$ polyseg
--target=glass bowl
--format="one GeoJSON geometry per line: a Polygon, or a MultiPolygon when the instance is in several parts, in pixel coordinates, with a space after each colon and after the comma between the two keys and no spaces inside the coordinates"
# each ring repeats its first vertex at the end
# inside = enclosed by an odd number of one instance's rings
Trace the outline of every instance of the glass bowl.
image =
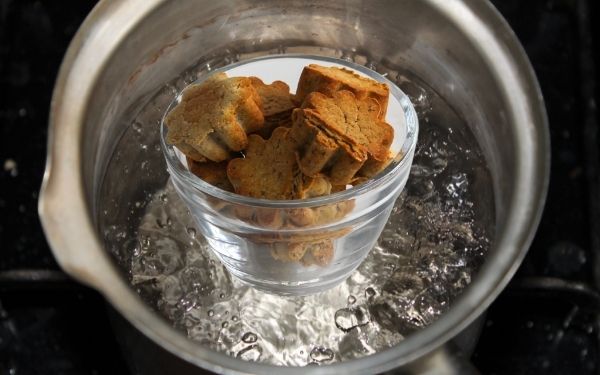
{"type": "MultiPolygon", "coordinates": [[[[398,154],[385,169],[368,181],[343,191],[320,197],[298,200],[267,200],[243,196],[220,189],[204,181],[190,172],[180,152],[166,142],[167,129],[162,118],[160,131],[162,148],[174,187],[191,212],[200,231],[216,255],[232,275],[244,282],[267,292],[284,295],[305,295],[320,292],[336,285],[347,278],[361,263],[375,244],[388,219],[395,201],[405,186],[411,168],[418,132],[418,119],[410,100],[394,83],[366,67],[347,61],[310,55],[311,60],[347,67],[388,85],[390,89],[390,104],[395,100],[399,105],[404,129],[397,129],[392,150],[398,154]]],[[[268,61],[287,56],[278,55],[243,61],[214,71],[227,71],[257,61],[268,61]]],[[[178,103],[181,97],[181,92],[169,106],[165,115],[178,103]]],[[[193,83],[201,83],[208,75],[193,83]]]]}

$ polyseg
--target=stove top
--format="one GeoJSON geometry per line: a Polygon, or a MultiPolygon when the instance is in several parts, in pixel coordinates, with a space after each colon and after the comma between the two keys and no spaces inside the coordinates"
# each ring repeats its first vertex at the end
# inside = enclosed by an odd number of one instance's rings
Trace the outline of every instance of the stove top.
{"type": "MultiPolygon", "coordinates": [[[[600,360],[600,164],[595,72],[598,67],[598,23],[593,23],[593,15],[600,15],[597,0],[493,0],[495,4],[516,32],[533,64],[546,101],[552,140],[552,169],[548,199],[542,221],[530,251],[514,279],[488,311],[484,329],[471,361],[484,374],[600,374],[600,360]]],[[[0,0],[0,89],[4,93],[0,108],[0,285],[0,374],[130,374],[111,329],[106,304],[97,293],[74,282],[62,273],[50,253],[37,217],[37,199],[44,167],[48,113],[52,89],[59,65],[70,40],[95,2],[91,0],[38,1],[28,0],[0,0]]]]}

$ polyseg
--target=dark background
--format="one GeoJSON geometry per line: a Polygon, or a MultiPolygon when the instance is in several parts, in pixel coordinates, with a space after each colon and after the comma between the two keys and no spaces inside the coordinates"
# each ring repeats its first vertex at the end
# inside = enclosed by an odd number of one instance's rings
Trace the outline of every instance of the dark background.
{"type": "MultiPolygon", "coordinates": [[[[552,140],[552,172],[548,200],[541,224],[530,251],[513,282],[490,308],[483,333],[473,358],[475,365],[485,374],[600,374],[598,281],[600,277],[600,200],[597,109],[598,31],[598,0],[493,0],[495,4],[514,29],[532,62],[546,100],[552,140]]],[[[84,0],[55,1],[0,0],[0,201],[0,374],[127,374],[126,366],[110,328],[104,302],[98,294],[73,282],[60,271],[48,248],[37,215],[37,200],[44,169],[49,105],[57,70],[70,40],[96,1],[84,0]]]]}

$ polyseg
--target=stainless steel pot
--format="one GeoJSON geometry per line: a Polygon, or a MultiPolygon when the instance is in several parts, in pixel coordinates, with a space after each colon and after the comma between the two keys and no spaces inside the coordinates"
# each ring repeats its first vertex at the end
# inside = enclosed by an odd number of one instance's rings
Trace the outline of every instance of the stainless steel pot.
{"type": "Polygon", "coordinates": [[[72,42],[61,68],[52,101],[48,160],[39,208],[46,234],[56,257],[64,270],[80,281],[99,290],[128,321],[163,348],[191,364],[217,372],[237,373],[326,374],[342,373],[357,374],[389,371],[397,368],[410,372],[449,370],[454,364],[448,360],[446,343],[462,331],[480,315],[508,282],[525,254],[539,220],[547,188],[549,169],[549,138],[543,100],[529,62],[511,30],[492,6],[483,0],[374,0],[316,1],[234,0],[212,1],[190,0],[106,0],[100,2],[86,20],[72,42]],[[114,144],[123,132],[131,111],[159,88],[196,62],[230,51],[263,52],[282,47],[293,49],[299,46],[331,48],[359,54],[386,66],[404,68],[428,83],[466,120],[478,139],[491,169],[496,206],[495,243],[485,263],[470,287],[439,320],[391,349],[365,358],[327,366],[298,368],[275,368],[261,364],[244,362],[209,350],[189,340],[154,313],[129,286],[122,272],[102,245],[97,232],[98,191],[114,144]]]}

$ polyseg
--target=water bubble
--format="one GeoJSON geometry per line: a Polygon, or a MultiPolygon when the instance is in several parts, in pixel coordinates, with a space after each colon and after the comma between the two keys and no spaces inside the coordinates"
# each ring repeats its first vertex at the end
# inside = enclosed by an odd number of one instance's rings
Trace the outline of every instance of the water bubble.
{"type": "Polygon", "coordinates": [[[196,229],[192,227],[188,227],[187,230],[188,235],[193,239],[195,239],[197,234],[196,229]]]}
{"type": "MultiPolygon", "coordinates": [[[[451,176],[451,182],[446,186],[446,190],[450,197],[456,199],[460,199],[460,197],[464,195],[468,185],[467,177],[465,173],[460,173],[455,175],[451,176]]],[[[445,169],[445,164],[444,167],[445,169]]]]}
{"type": "Polygon", "coordinates": [[[151,241],[150,237],[146,236],[147,237],[143,237],[141,241],[141,245],[143,250],[147,250],[149,249],[151,245],[151,241]]]}
{"type": "Polygon", "coordinates": [[[368,287],[365,291],[365,297],[368,298],[374,297],[377,293],[372,287],[368,287]]]}
{"type": "Polygon", "coordinates": [[[207,314],[209,317],[213,317],[214,315],[214,311],[212,310],[208,310],[207,314]]]}
{"type": "Polygon", "coordinates": [[[162,229],[167,227],[168,226],[166,221],[164,222],[159,218],[157,218],[156,221],[156,225],[160,228],[162,229]]]}
{"type": "Polygon", "coordinates": [[[233,315],[235,316],[232,316],[231,320],[234,322],[237,322],[239,319],[237,315],[233,315]]]}
{"type": "Polygon", "coordinates": [[[316,347],[312,349],[310,353],[310,357],[313,361],[318,362],[326,362],[330,361],[334,358],[334,354],[332,350],[328,348],[320,347],[316,347]]]}
{"type": "Polygon", "coordinates": [[[251,345],[241,350],[237,353],[236,357],[247,361],[252,361],[254,362],[259,360],[261,356],[262,352],[262,348],[260,346],[256,345],[251,345]]]}
{"type": "Polygon", "coordinates": [[[345,50],[343,50],[341,55],[340,58],[340,59],[345,60],[350,62],[354,62],[354,59],[352,54],[345,50]]]}
{"type": "Polygon", "coordinates": [[[351,296],[348,296],[347,300],[348,304],[352,305],[353,304],[356,302],[356,297],[353,296],[353,295],[349,295],[351,296]]]}
{"type": "Polygon", "coordinates": [[[226,321],[222,323],[222,328],[227,328],[229,325],[230,324],[226,321]]]}
{"type": "Polygon", "coordinates": [[[258,340],[258,338],[256,334],[252,332],[247,332],[242,336],[241,340],[245,343],[249,344],[254,343],[258,340]]]}
{"type": "Polygon", "coordinates": [[[188,312],[194,309],[201,307],[201,296],[196,292],[190,292],[192,293],[188,293],[185,297],[180,299],[179,303],[179,307],[185,311],[188,312]]]}
{"type": "Polygon", "coordinates": [[[360,306],[355,308],[344,308],[336,311],[335,316],[335,323],[337,327],[343,331],[347,332],[353,328],[365,325],[369,323],[370,319],[369,312],[364,307],[360,306]]]}
{"type": "Polygon", "coordinates": [[[370,60],[364,65],[369,69],[370,69],[374,71],[377,71],[377,63],[375,61],[371,60],[370,60]]]}
{"type": "Polygon", "coordinates": [[[137,133],[141,133],[142,131],[143,126],[140,122],[134,121],[131,126],[132,126],[132,129],[137,133]]]}

